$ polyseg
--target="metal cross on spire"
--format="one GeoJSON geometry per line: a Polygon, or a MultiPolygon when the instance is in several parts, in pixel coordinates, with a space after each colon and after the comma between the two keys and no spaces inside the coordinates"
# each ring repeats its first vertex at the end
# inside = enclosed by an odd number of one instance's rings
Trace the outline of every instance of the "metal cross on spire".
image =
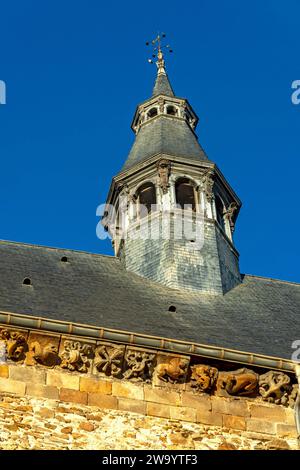
{"type": "MultiPolygon", "coordinates": [[[[171,49],[169,44],[165,45],[163,43],[164,38],[166,37],[166,33],[158,33],[157,37],[153,40],[150,42],[146,42],[147,47],[151,44],[153,48],[153,52],[152,57],[153,59],[157,58],[156,64],[158,69],[158,74],[166,74],[165,68],[165,64],[163,50],[165,49],[169,51],[171,53],[174,51],[171,49]]],[[[149,64],[150,63],[154,63],[152,59],[148,59],[149,64]]]]}

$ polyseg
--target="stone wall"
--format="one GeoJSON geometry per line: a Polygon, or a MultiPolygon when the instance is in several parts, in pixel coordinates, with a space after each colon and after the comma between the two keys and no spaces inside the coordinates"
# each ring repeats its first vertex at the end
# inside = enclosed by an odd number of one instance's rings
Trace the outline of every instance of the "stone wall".
{"type": "Polygon", "coordinates": [[[1,392],[0,401],[0,450],[37,449],[60,450],[64,449],[103,450],[145,449],[188,450],[228,450],[297,449],[296,438],[285,435],[281,438],[267,433],[259,433],[251,431],[233,430],[230,426],[222,428],[215,426],[142,415],[130,412],[110,410],[94,406],[62,402],[54,400],[24,396],[20,397],[1,392]]]}
{"type": "MultiPolygon", "coordinates": [[[[44,424],[35,431],[37,436],[44,432],[45,447],[49,444],[48,437],[57,437],[57,432],[68,434],[68,445],[73,446],[73,440],[80,431],[82,413],[86,416],[100,410],[105,419],[137,420],[147,429],[153,425],[163,430],[170,420],[187,430],[184,435],[201,433],[201,441],[207,433],[219,437],[215,442],[221,445],[220,436],[225,433],[241,436],[240,446],[250,448],[280,439],[280,446],[297,447],[297,436],[293,410],[298,388],[294,377],[280,371],[259,371],[222,362],[209,364],[205,358],[175,354],[85,338],[78,338],[2,327],[0,334],[4,354],[0,368],[0,393],[3,400],[0,408],[5,412],[10,409],[6,420],[2,419],[3,431],[23,432],[24,418],[29,413],[32,426],[37,427],[43,406],[57,411],[49,413],[49,419],[60,417],[62,407],[68,406],[70,425],[64,428],[73,428],[69,433],[47,419],[47,413],[43,416],[44,424]],[[14,406],[9,403],[16,403],[16,420],[13,413],[14,406]],[[136,412],[140,417],[129,417],[136,412]],[[109,413],[102,410],[115,410],[109,413]]],[[[102,428],[97,424],[99,431],[97,446],[106,446],[102,428]]],[[[86,432],[96,426],[95,419],[86,419],[86,432]]],[[[9,445],[16,436],[9,437],[4,432],[3,445],[9,445]]],[[[117,432],[114,438],[111,433],[111,442],[121,445],[117,432]]],[[[84,441],[90,446],[93,442],[87,436],[84,441]]],[[[27,446],[40,445],[31,440],[27,446]]],[[[156,440],[153,445],[162,445],[163,441],[156,440]]],[[[171,441],[162,431],[169,446],[171,441]]],[[[190,439],[188,446],[196,446],[190,439]]]]}

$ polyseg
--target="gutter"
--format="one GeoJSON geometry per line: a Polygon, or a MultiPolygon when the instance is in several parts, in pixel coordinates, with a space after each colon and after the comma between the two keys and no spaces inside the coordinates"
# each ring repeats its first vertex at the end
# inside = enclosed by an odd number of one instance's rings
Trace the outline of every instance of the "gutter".
{"type": "MultiPolygon", "coordinates": [[[[93,326],[88,325],[32,316],[0,311],[0,324],[4,326],[41,330],[45,332],[49,332],[87,337],[91,339],[104,340],[135,346],[160,350],[182,354],[190,354],[207,358],[272,369],[295,373],[295,362],[285,359],[246,352],[213,346],[178,340],[147,335],[131,332],[93,326]]],[[[299,420],[300,412],[299,406],[300,398],[298,394],[298,406],[296,406],[299,427],[298,432],[300,435],[300,424],[299,420]]],[[[300,366],[296,366],[298,376],[298,382],[300,379],[300,366]]]]}

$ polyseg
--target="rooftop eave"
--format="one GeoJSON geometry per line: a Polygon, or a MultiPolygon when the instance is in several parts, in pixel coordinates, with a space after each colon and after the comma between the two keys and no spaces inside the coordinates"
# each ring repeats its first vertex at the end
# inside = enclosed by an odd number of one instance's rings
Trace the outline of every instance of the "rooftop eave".
{"type": "Polygon", "coordinates": [[[56,320],[48,318],[31,316],[12,312],[0,311],[0,324],[4,327],[20,328],[55,334],[69,335],[87,338],[104,340],[124,344],[138,346],[180,354],[188,354],[226,362],[232,362],[260,367],[270,369],[275,369],[295,373],[295,369],[298,363],[293,361],[278,357],[266,356],[261,354],[235,350],[204,344],[188,342],[173,339],[147,335],[139,333],[123,330],[116,330],[102,327],[56,320]]]}

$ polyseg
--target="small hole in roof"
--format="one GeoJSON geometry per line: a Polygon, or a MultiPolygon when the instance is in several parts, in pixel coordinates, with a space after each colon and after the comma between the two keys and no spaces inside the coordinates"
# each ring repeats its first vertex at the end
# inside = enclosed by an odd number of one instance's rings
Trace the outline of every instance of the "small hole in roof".
{"type": "Polygon", "coordinates": [[[170,306],[169,307],[168,311],[171,312],[176,312],[176,307],[172,305],[170,306]]]}
{"type": "Polygon", "coordinates": [[[31,279],[29,278],[24,278],[23,283],[23,285],[31,285],[32,283],[31,284],[31,279]]]}
{"type": "Polygon", "coordinates": [[[68,262],[68,258],[65,256],[64,255],[61,259],[61,262],[68,262]]]}

